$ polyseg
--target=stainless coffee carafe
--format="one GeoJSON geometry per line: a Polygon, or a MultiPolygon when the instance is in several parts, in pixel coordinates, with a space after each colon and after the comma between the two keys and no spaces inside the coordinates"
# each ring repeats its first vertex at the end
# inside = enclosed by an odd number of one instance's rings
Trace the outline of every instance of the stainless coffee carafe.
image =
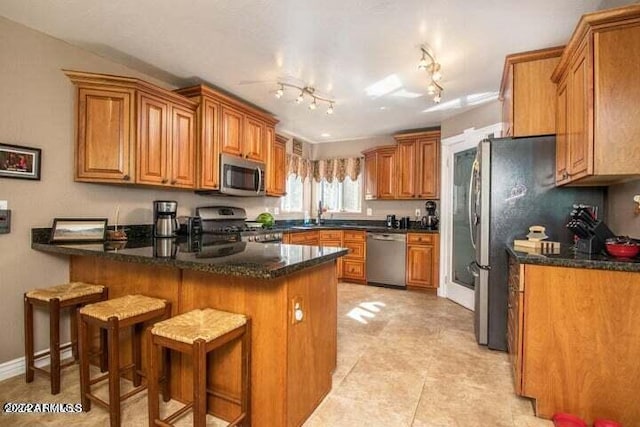
{"type": "Polygon", "coordinates": [[[176,215],[177,213],[177,201],[153,201],[154,223],[154,237],[171,237],[175,235],[179,227],[176,215]]]}

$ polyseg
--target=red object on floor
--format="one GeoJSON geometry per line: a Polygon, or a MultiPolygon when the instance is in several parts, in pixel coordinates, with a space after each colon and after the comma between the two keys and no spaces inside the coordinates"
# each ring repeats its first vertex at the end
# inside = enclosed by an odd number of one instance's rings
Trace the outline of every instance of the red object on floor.
{"type": "Polygon", "coordinates": [[[594,422],[594,427],[622,427],[622,424],[619,423],[615,421],[602,419],[599,419],[594,422]]]}
{"type": "Polygon", "coordinates": [[[585,421],[574,415],[566,413],[557,413],[553,415],[552,420],[554,423],[554,427],[588,427],[585,421]]]}

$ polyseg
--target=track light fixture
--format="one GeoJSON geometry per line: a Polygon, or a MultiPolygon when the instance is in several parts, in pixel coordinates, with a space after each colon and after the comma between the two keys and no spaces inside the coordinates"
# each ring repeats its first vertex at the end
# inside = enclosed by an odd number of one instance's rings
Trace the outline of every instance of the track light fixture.
{"type": "Polygon", "coordinates": [[[329,105],[326,111],[326,114],[330,115],[334,113],[334,107],[335,101],[318,95],[315,92],[315,88],[307,86],[302,87],[288,83],[278,82],[279,87],[275,93],[275,97],[279,99],[284,95],[285,86],[286,87],[292,88],[300,91],[295,101],[298,104],[302,103],[305,99],[305,95],[311,97],[311,102],[308,107],[311,110],[315,110],[319,107],[318,101],[327,103],[329,105]]]}
{"type": "Polygon", "coordinates": [[[442,79],[441,66],[435,59],[432,53],[423,46],[420,46],[422,56],[418,64],[418,69],[425,70],[428,74],[430,81],[429,85],[427,87],[427,93],[432,96],[435,103],[440,103],[444,89],[438,82],[442,79]]]}

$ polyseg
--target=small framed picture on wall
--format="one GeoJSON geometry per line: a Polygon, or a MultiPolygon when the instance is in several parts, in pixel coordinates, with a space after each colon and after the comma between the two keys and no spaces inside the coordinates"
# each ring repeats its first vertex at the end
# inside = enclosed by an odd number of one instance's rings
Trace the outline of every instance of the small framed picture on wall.
{"type": "Polygon", "coordinates": [[[0,178],[11,178],[35,180],[40,180],[41,162],[41,150],[37,148],[33,148],[22,146],[0,143],[0,178]]]}

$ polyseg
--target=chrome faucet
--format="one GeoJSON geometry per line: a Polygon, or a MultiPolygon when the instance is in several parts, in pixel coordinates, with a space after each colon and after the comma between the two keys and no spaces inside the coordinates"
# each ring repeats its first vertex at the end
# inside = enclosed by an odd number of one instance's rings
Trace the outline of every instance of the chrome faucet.
{"type": "Polygon", "coordinates": [[[319,200],[318,204],[317,217],[317,225],[320,225],[322,221],[323,205],[322,200],[319,200]]]}

